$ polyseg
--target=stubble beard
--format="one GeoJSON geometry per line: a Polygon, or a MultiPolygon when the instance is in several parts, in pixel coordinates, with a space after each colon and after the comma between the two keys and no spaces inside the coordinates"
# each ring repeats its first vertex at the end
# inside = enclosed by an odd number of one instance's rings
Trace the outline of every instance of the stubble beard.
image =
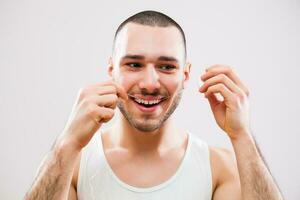
{"type": "Polygon", "coordinates": [[[123,101],[119,101],[117,106],[125,118],[131,126],[142,132],[151,132],[156,130],[160,128],[169,117],[171,116],[178,106],[182,96],[183,88],[182,86],[181,86],[175,96],[170,107],[164,115],[157,121],[157,119],[151,119],[150,117],[146,117],[146,116],[141,119],[139,119],[135,118],[132,114],[125,109],[123,101]]]}

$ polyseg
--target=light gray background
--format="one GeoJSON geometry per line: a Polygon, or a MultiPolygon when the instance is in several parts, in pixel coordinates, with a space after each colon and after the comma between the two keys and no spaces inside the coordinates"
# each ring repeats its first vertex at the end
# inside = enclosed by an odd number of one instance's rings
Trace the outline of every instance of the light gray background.
{"type": "Polygon", "coordinates": [[[300,2],[295,0],[269,1],[143,1],[78,1],[56,0],[52,1],[30,0],[0,0],[0,157],[0,199],[21,199],[33,180],[35,172],[42,158],[50,148],[54,140],[64,127],[78,91],[80,87],[107,79],[106,66],[110,51],[114,32],[120,22],[136,12],[147,9],[153,9],[167,13],[181,24],[186,33],[188,45],[188,59],[193,63],[191,80],[176,114],[176,118],[181,125],[206,140],[209,144],[230,147],[230,143],[226,136],[216,124],[206,99],[197,92],[198,77],[203,73],[205,66],[218,63],[229,65],[233,67],[250,90],[251,113],[252,129],[273,174],[287,199],[295,200],[300,198],[299,122],[300,106],[299,84],[300,66],[299,54],[300,50],[300,2]]]}

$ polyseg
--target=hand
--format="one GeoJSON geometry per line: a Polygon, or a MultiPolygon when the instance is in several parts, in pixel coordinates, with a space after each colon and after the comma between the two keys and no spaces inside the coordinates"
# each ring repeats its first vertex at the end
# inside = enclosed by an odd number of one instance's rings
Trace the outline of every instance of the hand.
{"type": "Polygon", "coordinates": [[[65,145],[75,147],[75,149],[81,150],[85,146],[86,146],[93,136],[95,132],[99,129],[102,124],[109,121],[114,115],[114,110],[116,107],[118,101],[122,99],[127,100],[128,96],[122,87],[116,83],[111,80],[106,82],[92,85],[80,90],[77,100],[73,107],[70,117],[62,135],[59,138],[60,145],[65,145]]]}
{"type": "Polygon", "coordinates": [[[201,76],[201,80],[204,81],[203,85],[199,88],[199,92],[204,93],[206,98],[208,99],[216,121],[220,128],[226,132],[231,139],[237,138],[241,134],[250,132],[249,109],[249,100],[248,102],[249,91],[240,80],[235,73],[230,67],[222,65],[214,65],[206,69],[206,73],[201,76]],[[219,92],[224,99],[223,101],[218,100],[215,94],[219,92]]]}

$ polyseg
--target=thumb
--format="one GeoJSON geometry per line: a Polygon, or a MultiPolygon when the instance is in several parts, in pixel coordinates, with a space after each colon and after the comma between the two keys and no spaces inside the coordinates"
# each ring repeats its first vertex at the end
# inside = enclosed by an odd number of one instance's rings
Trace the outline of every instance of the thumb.
{"type": "Polygon", "coordinates": [[[208,99],[211,109],[214,110],[215,106],[219,104],[220,102],[217,98],[214,93],[212,93],[206,97],[208,99]]]}

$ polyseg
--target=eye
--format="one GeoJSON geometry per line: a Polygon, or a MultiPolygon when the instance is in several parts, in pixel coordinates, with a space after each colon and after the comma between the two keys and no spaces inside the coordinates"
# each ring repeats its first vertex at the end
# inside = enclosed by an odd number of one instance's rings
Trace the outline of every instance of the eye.
{"type": "Polygon", "coordinates": [[[137,63],[126,63],[126,65],[132,68],[140,68],[141,66],[141,64],[137,63]]]}
{"type": "Polygon", "coordinates": [[[175,66],[166,64],[167,65],[160,65],[159,69],[160,68],[162,70],[167,71],[171,71],[177,68],[175,66]]]}

